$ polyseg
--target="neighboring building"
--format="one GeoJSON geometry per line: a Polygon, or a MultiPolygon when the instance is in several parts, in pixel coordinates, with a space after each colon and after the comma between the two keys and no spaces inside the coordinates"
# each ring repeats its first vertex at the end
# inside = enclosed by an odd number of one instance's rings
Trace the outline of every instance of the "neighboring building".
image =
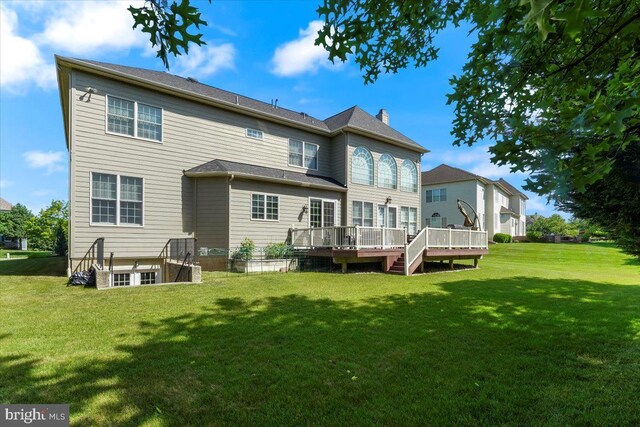
{"type": "MultiPolygon", "coordinates": [[[[0,234],[0,246],[8,249],[12,249],[27,250],[27,238],[20,239],[16,238],[16,239],[5,237],[0,234]]],[[[0,197],[0,212],[7,212],[12,211],[13,205],[4,199],[0,197]]]]}
{"type": "MultiPolygon", "coordinates": [[[[496,181],[491,180],[457,168],[443,164],[433,169],[422,173],[421,179],[422,187],[422,226],[437,227],[445,227],[451,224],[463,224],[463,217],[457,208],[457,200],[461,199],[468,203],[476,209],[483,229],[487,231],[490,238],[497,233],[505,233],[514,236],[526,236],[526,204],[527,196],[518,190],[502,178],[496,181]]],[[[472,218],[472,212],[468,212],[472,218]]]]}
{"type": "MultiPolygon", "coordinates": [[[[115,269],[114,284],[141,283],[158,269],[158,259],[170,238],[197,238],[197,254],[209,254],[213,248],[234,249],[247,237],[253,239],[257,247],[288,240],[291,228],[326,227],[345,225],[404,227],[413,235],[420,227],[420,159],[427,150],[388,125],[388,113],[382,109],[376,118],[356,106],[324,120],[205,85],[194,80],[157,71],[57,56],[56,61],[67,146],[70,158],[70,196],[69,269],[74,270],[97,239],[104,238],[104,253],[112,253],[115,269]]],[[[216,268],[201,256],[202,268],[216,268]]]]}
{"type": "Polygon", "coordinates": [[[0,198],[0,212],[5,212],[10,211],[13,207],[13,205],[4,199],[2,198],[0,198]]]}

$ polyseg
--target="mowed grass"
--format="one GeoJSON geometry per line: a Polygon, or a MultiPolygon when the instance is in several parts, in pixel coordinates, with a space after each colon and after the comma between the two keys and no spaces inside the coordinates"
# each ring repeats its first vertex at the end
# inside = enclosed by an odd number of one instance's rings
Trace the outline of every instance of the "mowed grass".
{"type": "Polygon", "coordinates": [[[0,403],[71,403],[72,425],[639,425],[640,417],[640,263],[608,245],[505,244],[492,246],[480,269],[402,277],[378,274],[346,274],[297,273],[226,277],[205,272],[203,284],[144,287],[103,291],[65,285],[65,277],[10,276],[55,260],[64,268],[64,260],[52,258],[0,262],[0,403]]]}

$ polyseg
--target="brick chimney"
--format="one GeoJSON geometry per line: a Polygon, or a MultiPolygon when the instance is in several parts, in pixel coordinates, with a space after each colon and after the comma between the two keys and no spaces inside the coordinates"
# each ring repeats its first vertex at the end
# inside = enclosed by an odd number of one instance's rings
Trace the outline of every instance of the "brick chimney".
{"type": "Polygon", "coordinates": [[[379,113],[376,116],[376,118],[383,122],[384,124],[389,125],[389,115],[386,109],[380,109],[379,113]]]}

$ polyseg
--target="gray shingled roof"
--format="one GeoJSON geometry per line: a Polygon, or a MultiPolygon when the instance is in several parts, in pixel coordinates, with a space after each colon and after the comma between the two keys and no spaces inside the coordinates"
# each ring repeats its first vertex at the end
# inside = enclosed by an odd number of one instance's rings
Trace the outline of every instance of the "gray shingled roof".
{"type": "Polygon", "coordinates": [[[500,214],[509,214],[513,216],[518,216],[514,212],[509,209],[504,207],[505,206],[501,206],[500,210],[500,214]]]}
{"type": "Polygon", "coordinates": [[[389,126],[356,105],[346,110],[324,120],[326,124],[332,132],[347,127],[356,128],[384,136],[388,138],[400,141],[416,149],[425,150],[422,146],[389,126]]]}
{"type": "Polygon", "coordinates": [[[0,211],[9,211],[12,209],[13,205],[4,199],[2,198],[0,198],[0,211]]]}
{"type": "Polygon", "coordinates": [[[422,172],[421,177],[421,185],[429,185],[471,180],[480,180],[486,182],[491,182],[478,175],[453,167],[443,164],[441,164],[435,168],[426,172],[422,172]]]}
{"type": "Polygon", "coordinates": [[[200,83],[193,79],[185,78],[162,71],[157,71],[90,60],[74,58],[73,60],[82,62],[142,79],[161,84],[210,98],[215,100],[237,105],[255,110],[264,113],[295,121],[308,126],[327,131],[329,130],[326,124],[321,120],[302,113],[279,107],[276,108],[270,104],[204,84],[200,83]]]}
{"type": "Polygon", "coordinates": [[[271,104],[210,86],[189,78],[185,78],[162,71],[157,71],[90,60],[59,57],[60,60],[72,61],[139,79],[208,98],[212,100],[225,103],[231,106],[237,105],[239,109],[249,109],[256,112],[292,121],[313,129],[328,133],[351,127],[390,139],[406,147],[423,152],[429,151],[419,144],[392,128],[358,107],[353,107],[323,121],[307,114],[279,107],[275,108],[271,104]]]}
{"type": "Polygon", "coordinates": [[[491,183],[496,184],[501,187],[510,195],[519,195],[528,200],[527,196],[512,185],[502,178],[496,181],[491,180],[464,170],[443,164],[442,164],[437,167],[421,174],[421,185],[430,185],[473,180],[478,180],[484,183],[491,183]]]}
{"type": "Polygon", "coordinates": [[[281,181],[296,185],[329,187],[338,190],[344,191],[346,188],[333,178],[290,171],[223,160],[215,159],[211,161],[185,171],[185,175],[190,176],[203,176],[220,174],[223,175],[237,174],[246,177],[260,179],[264,179],[281,181]]]}
{"type": "Polygon", "coordinates": [[[508,191],[514,195],[519,195],[525,198],[525,199],[529,199],[528,198],[525,194],[520,191],[515,187],[502,178],[500,178],[497,182],[507,189],[508,191]]]}

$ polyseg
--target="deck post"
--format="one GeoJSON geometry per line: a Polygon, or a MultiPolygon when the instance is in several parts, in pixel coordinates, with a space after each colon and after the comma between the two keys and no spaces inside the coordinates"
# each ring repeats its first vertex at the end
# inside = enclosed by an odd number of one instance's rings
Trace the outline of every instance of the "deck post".
{"type": "Polygon", "coordinates": [[[314,236],[313,230],[309,229],[310,239],[310,247],[314,248],[313,241],[313,234],[314,236]]]}
{"type": "Polygon", "coordinates": [[[429,227],[425,227],[426,231],[425,232],[425,250],[428,249],[429,243],[429,237],[428,239],[429,233],[429,227]]]}
{"type": "Polygon", "coordinates": [[[359,241],[359,227],[357,224],[355,227],[355,245],[356,249],[359,249],[360,242],[359,241]]]}
{"type": "Polygon", "coordinates": [[[474,258],[474,268],[478,268],[479,260],[479,258],[474,258]]]}
{"type": "Polygon", "coordinates": [[[469,249],[473,248],[472,247],[472,242],[471,238],[472,234],[472,231],[473,230],[469,229],[469,249]]]}
{"type": "Polygon", "coordinates": [[[382,248],[385,249],[386,249],[385,234],[386,236],[385,228],[383,227],[379,230],[381,230],[381,234],[382,248]]]}
{"type": "Polygon", "coordinates": [[[453,259],[450,259],[449,262],[449,266],[450,270],[453,270],[454,268],[454,263],[453,259]]]}
{"type": "Polygon", "coordinates": [[[346,260],[343,260],[341,264],[341,269],[342,273],[347,273],[347,264],[346,260]]]}
{"type": "Polygon", "coordinates": [[[449,228],[449,249],[452,249],[452,230],[453,229],[449,228]]]}

